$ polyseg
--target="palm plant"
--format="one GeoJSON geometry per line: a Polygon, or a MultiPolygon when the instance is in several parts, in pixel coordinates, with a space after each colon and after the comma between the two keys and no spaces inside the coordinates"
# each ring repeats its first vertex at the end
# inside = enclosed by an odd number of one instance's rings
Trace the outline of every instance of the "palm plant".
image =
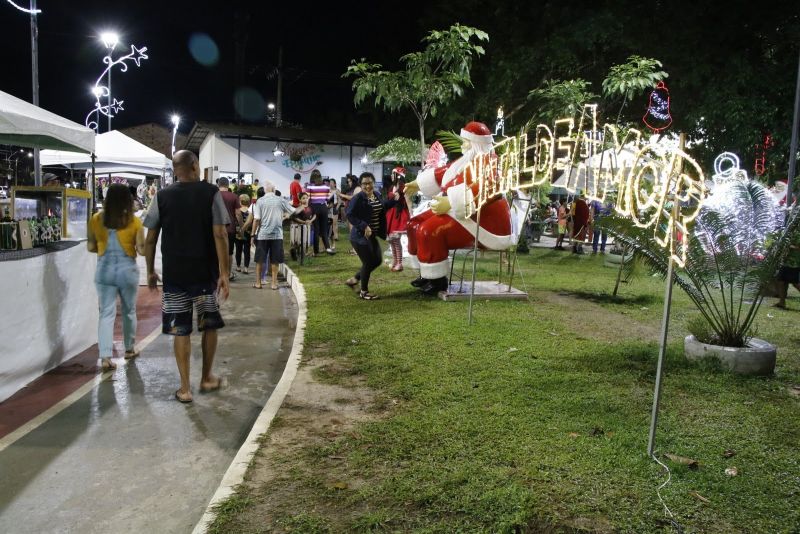
{"type": "MultiPolygon", "coordinates": [[[[788,250],[791,239],[800,227],[800,207],[795,207],[790,213],[784,228],[776,231],[776,224],[781,225],[774,201],[764,186],[754,181],[734,181],[727,184],[725,196],[715,191],[696,219],[687,246],[687,260],[683,269],[675,271],[675,282],[692,300],[706,324],[709,335],[700,342],[733,347],[745,347],[752,336],[753,322],[763,299],[763,289],[771,280],[788,250]],[[767,236],[773,233],[776,237],[768,246],[767,236]]],[[[603,220],[603,224],[613,236],[627,248],[633,250],[653,271],[666,277],[670,252],[654,243],[652,230],[635,226],[630,220],[615,216],[603,220]]]]}

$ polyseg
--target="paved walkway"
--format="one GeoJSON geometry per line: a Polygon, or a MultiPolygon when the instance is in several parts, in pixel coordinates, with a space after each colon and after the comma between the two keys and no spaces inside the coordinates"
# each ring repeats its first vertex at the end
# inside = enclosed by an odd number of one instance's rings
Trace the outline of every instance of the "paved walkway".
{"type": "MultiPolygon", "coordinates": [[[[222,308],[227,327],[221,331],[215,369],[230,385],[222,391],[205,395],[197,393],[201,359],[198,334],[193,336],[192,376],[196,400],[190,405],[182,405],[172,397],[179,384],[170,338],[157,334],[136,360],[119,364],[117,371],[99,374],[95,366],[96,348],[68,362],[33,385],[0,405],[0,435],[7,434],[0,442],[0,532],[18,533],[61,532],[130,532],[189,533],[194,527],[253,423],[280,378],[292,345],[297,308],[291,291],[253,290],[252,275],[240,277],[232,286],[231,299],[222,308]],[[8,440],[25,429],[36,415],[80,387],[88,391],[53,417],[8,445],[8,440]]],[[[140,322],[152,331],[160,321],[160,310],[145,288],[140,288],[140,322]]]]}

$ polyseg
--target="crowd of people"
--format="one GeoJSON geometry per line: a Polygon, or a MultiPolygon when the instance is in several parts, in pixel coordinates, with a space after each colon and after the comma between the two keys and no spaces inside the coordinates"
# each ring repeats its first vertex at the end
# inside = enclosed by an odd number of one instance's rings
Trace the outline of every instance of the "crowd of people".
{"type": "Polygon", "coordinates": [[[607,231],[603,227],[601,223],[603,217],[608,217],[613,213],[614,205],[610,199],[604,202],[595,199],[587,203],[586,199],[581,193],[568,200],[564,199],[547,204],[540,208],[534,207],[531,211],[531,216],[527,222],[528,225],[540,223],[547,227],[551,227],[557,238],[554,250],[565,250],[564,241],[571,243],[571,249],[573,254],[584,254],[583,244],[591,243],[592,249],[592,254],[605,254],[608,237],[607,231]],[[540,221],[533,221],[531,217],[541,217],[540,221]]]}
{"type": "Polygon", "coordinates": [[[221,177],[215,185],[200,180],[199,159],[190,151],[179,151],[173,156],[175,183],[153,194],[145,210],[141,205],[141,191],[122,184],[110,184],[104,195],[103,209],[90,218],[87,249],[98,255],[95,283],[99,301],[98,344],[102,370],[113,371],[113,326],[120,297],[126,360],[139,356],[135,341],[137,321],[136,306],[139,278],[136,255],[146,256],[147,284],[152,291],[162,284],[162,333],[174,337],[174,353],[181,382],[173,397],[185,404],[193,401],[189,375],[193,316],[202,338],[202,371],[199,390],[205,392],[218,390],[224,382],[212,373],[217,344],[217,330],[225,326],[219,307],[229,296],[230,282],[240,274],[250,274],[251,251],[254,247],[255,277],[252,287],[260,289],[268,275],[271,289],[278,289],[278,267],[284,260],[284,224],[288,220],[292,259],[320,254],[320,240],[326,254],[336,254],[340,218],[347,221],[352,248],[361,261],[360,269],[346,284],[359,287],[358,297],[370,301],[379,297],[369,291],[370,274],[382,263],[382,249],[376,238],[389,239],[393,253],[392,271],[402,271],[402,249],[399,242],[409,218],[408,205],[403,196],[405,170],[399,167],[393,172],[389,198],[383,200],[375,190],[375,177],[370,173],[347,177],[342,191],[334,179],[323,178],[318,170],[311,172],[309,184],[301,185],[301,174],[295,175],[286,200],[271,182],[260,186],[257,179],[250,184],[221,177]],[[161,240],[162,270],[160,276],[155,269],[156,243],[161,240]]]}

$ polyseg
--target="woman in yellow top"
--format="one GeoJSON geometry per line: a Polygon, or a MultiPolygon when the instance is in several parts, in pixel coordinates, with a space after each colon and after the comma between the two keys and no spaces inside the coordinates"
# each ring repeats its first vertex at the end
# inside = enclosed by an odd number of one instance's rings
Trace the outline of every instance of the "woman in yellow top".
{"type": "Polygon", "coordinates": [[[87,245],[90,252],[97,252],[98,258],[95,282],[98,295],[99,312],[98,343],[103,370],[115,369],[116,365],[111,360],[113,349],[113,332],[116,313],[116,298],[119,293],[122,308],[123,332],[126,359],[135,358],[139,353],[135,349],[135,336],[137,323],[136,310],[136,301],[139,279],[138,269],[135,258],[137,254],[144,255],[144,234],[142,222],[134,214],[133,198],[127,186],[120,184],[114,184],[109,187],[102,212],[94,214],[90,220],[87,245]]]}

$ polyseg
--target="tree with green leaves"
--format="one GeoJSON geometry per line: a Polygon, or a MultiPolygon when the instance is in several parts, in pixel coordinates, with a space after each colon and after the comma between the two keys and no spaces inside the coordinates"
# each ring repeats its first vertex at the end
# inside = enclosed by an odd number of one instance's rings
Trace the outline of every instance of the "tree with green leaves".
{"type": "Polygon", "coordinates": [[[396,71],[383,70],[380,64],[370,63],[363,59],[359,62],[353,60],[342,77],[353,77],[354,103],[359,106],[366,98],[374,97],[374,104],[392,112],[409,107],[417,117],[420,140],[420,160],[424,159],[425,145],[425,122],[428,117],[435,117],[441,108],[463,94],[465,89],[472,86],[470,72],[474,58],[485,53],[480,43],[490,40],[488,34],[472,27],[455,24],[446,30],[430,32],[422,41],[428,44],[423,51],[409,53],[399,58],[404,68],[396,71]]]}
{"type": "Polygon", "coordinates": [[[552,124],[556,119],[573,116],[582,110],[583,106],[599,96],[591,92],[589,88],[591,83],[582,79],[572,80],[546,80],[541,87],[530,91],[527,98],[538,106],[531,120],[552,124]]]}
{"type": "Polygon", "coordinates": [[[622,103],[617,118],[618,124],[625,105],[636,96],[655,87],[657,83],[668,77],[668,73],[659,69],[663,66],[661,61],[632,54],[625,63],[612,66],[608,74],[602,83],[603,94],[608,98],[621,97],[622,103]]]}

